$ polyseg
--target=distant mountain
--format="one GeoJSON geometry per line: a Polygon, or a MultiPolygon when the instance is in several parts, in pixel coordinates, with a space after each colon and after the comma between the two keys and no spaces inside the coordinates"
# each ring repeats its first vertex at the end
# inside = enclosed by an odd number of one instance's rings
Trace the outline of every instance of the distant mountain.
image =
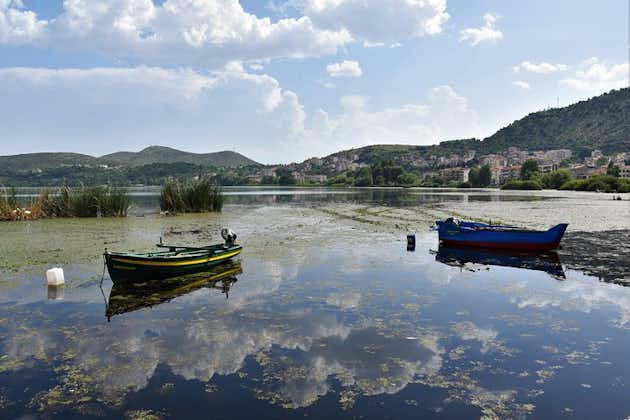
{"type": "Polygon", "coordinates": [[[0,169],[10,172],[27,171],[65,166],[85,165],[95,163],[96,159],[92,156],[74,153],[32,153],[7,156],[0,156],[0,169]]]}
{"type": "Polygon", "coordinates": [[[167,147],[159,146],[150,146],[138,152],[118,152],[103,156],[97,159],[100,163],[107,164],[131,166],[138,166],[156,163],[188,163],[205,166],[224,167],[233,167],[254,165],[258,165],[258,163],[236,152],[230,151],[224,151],[211,153],[201,154],[186,152],[167,147]]]}
{"type": "Polygon", "coordinates": [[[188,163],[201,166],[208,166],[230,168],[241,166],[258,165],[258,163],[238,153],[229,151],[201,154],[186,152],[167,147],[151,146],[139,152],[120,152],[107,155],[98,158],[88,155],[73,153],[35,153],[7,156],[0,156],[0,169],[4,172],[21,172],[82,165],[87,166],[109,165],[114,166],[138,166],[161,163],[188,163]]]}

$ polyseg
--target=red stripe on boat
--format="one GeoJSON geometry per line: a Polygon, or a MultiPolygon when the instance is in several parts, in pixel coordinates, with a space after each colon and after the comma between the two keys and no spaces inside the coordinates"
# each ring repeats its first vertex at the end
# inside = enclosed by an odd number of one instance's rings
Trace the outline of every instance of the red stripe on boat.
{"type": "Polygon", "coordinates": [[[467,241],[447,240],[442,238],[441,242],[446,245],[462,246],[467,247],[495,248],[504,249],[514,249],[537,250],[550,250],[558,248],[560,242],[546,243],[515,243],[487,242],[467,241]]]}

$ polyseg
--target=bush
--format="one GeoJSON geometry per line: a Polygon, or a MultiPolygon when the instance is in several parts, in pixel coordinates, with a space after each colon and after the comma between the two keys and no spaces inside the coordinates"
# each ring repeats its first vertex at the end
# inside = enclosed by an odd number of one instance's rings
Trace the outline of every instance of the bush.
{"type": "Polygon", "coordinates": [[[568,170],[564,169],[560,169],[544,175],[539,179],[543,187],[549,189],[558,189],[566,183],[571,180],[571,174],[568,170]]]}
{"type": "Polygon", "coordinates": [[[176,180],[168,180],[162,187],[160,195],[160,207],[162,211],[167,211],[171,213],[206,212],[221,212],[224,200],[220,186],[213,184],[208,178],[188,183],[182,183],[176,180]]]}
{"type": "Polygon", "coordinates": [[[619,178],[609,175],[604,175],[600,176],[595,176],[591,178],[582,180],[574,180],[567,182],[560,187],[561,190],[594,191],[623,193],[630,192],[630,180],[619,178]]]}
{"type": "Polygon", "coordinates": [[[541,190],[542,188],[541,184],[537,181],[533,180],[513,180],[509,181],[500,188],[506,190],[541,190]]]}

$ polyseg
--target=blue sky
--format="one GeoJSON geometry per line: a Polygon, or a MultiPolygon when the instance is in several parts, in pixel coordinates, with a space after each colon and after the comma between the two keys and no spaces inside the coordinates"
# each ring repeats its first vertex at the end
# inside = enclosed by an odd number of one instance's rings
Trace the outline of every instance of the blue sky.
{"type": "Polygon", "coordinates": [[[487,136],[516,119],[559,102],[561,106],[628,85],[629,10],[627,0],[588,1],[302,0],[112,0],[105,2],[94,0],[0,0],[0,155],[44,151],[70,151],[99,155],[121,150],[139,150],[149,145],[165,145],[199,153],[231,149],[265,163],[298,161],[343,149],[379,143],[428,144],[450,139],[487,136]]]}

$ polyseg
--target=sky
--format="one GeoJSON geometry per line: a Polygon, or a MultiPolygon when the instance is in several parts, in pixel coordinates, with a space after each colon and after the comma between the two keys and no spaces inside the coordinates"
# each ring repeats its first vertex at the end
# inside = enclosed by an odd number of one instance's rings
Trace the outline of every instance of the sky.
{"type": "Polygon", "coordinates": [[[629,85],[629,13],[627,0],[588,1],[582,0],[474,0],[108,0],[0,0],[0,155],[50,151],[62,151],[101,155],[122,150],[137,151],[154,144],[200,153],[233,149],[261,163],[286,163],[371,144],[432,144],[451,139],[483,138],[531,112],[572,103],[629,85]]]}

